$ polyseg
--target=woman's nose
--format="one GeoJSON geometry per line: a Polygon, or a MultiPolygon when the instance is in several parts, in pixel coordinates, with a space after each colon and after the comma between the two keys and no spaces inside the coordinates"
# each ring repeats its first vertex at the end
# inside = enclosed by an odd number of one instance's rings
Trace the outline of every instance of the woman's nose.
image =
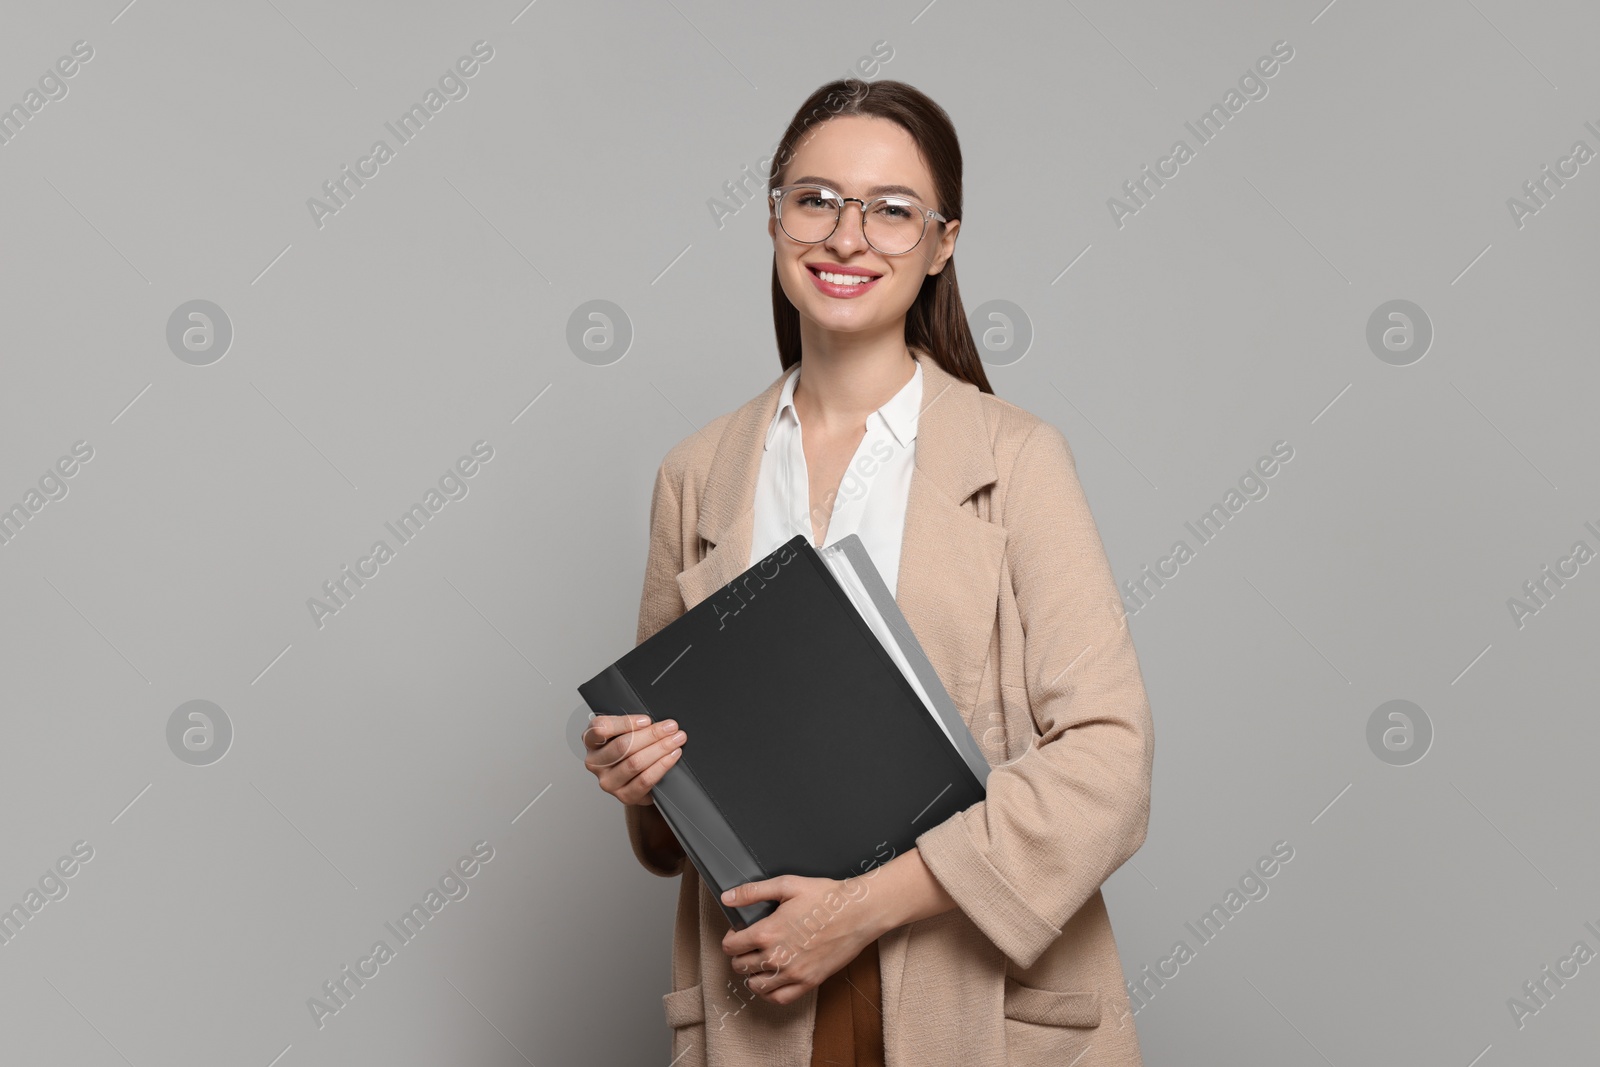
{"type": "Polygon", "coordinates": [[[845,203],[841,209],[838,223],[827,243],[830,247],[853,248],[866,247],[864,232],[864,215],[859,206],[853,203],[845,203]]]}

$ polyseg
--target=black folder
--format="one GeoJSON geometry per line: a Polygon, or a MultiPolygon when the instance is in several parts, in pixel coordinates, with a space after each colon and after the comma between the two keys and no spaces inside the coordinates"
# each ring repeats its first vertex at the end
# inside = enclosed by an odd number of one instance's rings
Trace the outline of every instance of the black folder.
{"type": "Polygon", "coordinates": [[[799,534],[577,688],[593,713],[675,719],[687,733],[682,755],[652,790],[655,804],[734,929],[743,929],[777,909],[772,900],[734,909],[720,903],[720,894],[735,885],[785,874],[842,879],[861,875],[914,847],[916,836],[985,798],[988,763],[856,534],[820,550],[799,534]]]}

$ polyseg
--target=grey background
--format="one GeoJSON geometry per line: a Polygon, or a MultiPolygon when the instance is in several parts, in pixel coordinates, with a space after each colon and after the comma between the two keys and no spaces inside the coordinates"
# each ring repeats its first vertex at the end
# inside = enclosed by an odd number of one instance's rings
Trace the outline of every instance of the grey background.
{"type": "Polygon", "coordinates": [[[95,54],[0,153],[4,367],[0,369],[0,505],[11,507],[80,439],[95,455],[1,552],[0,905],[16,904],[78,840],[95,854],[0,952],[0,1060],[51,1064],[665,1064],[669,944],[676,887],[635,864],[619,813],[563,739],[578,685],[632,643],[653,474],[669,446],[775,378],[762,195],[718,227],[707,202],[768,154],[800,100],[887,41],[893,56],[871,75],[915,83],[950,111],[966,152],[967,205],[958,260],[967,308],[1007,299],[1029,317],[1031,350],[992,356],[994,388],[1067,433],[1118,580],[1137,578],[1281,439],[1294,458],[1132,618],[1158,734],[1150,839],[1104,887],[1130,979],[1187,940],[1194,953],[1135,1017],[1149,1064],[1562,1064],[1593,1056],[1600,964],[1590,963],[1519,1029],[1506,1002],[1600,926],[1600,870],[1591,841],[1600,735],[1593,712],[1600,564],[1588,564],[1519,629],[1506,602],[1600,524],[1593,407],[1600,163],[1590,163],[1520,228],[1506,202],[1600,123],[1596,8],[1577,0],[1372,3],[819,4],[800,8],[677,0],[610,5],[113,2],[9,5],[0,44],[0,103],[15,103],[79,39],[95,54]],[[495,849],[468,888],[319,1030],[305,1004],[480,840],[495,849]],[[495,454],[412,542],[319,630],[305,605],[481,439],[495,454]],[[1281,39],[1295,52],[1227,128],[1120,229],[1106,204],[1281,39]],[[305,205],[481,39],[495,51],[454,99],[320,229],[305,205]],[[1368,316],[1394,298],[1419,304],[1436,334],[1421,360],[1394,367],[1367,347],[1368,316]],[[224,759],[195,767],[167,746],[168,719],[189,700],[214,701],[234,730],[224,759]],[[232,322],[232,347],[207,367],[179,360],[165,338],[175,308],[212,300],[232,322]],[[1366,740],[1373,711],[1395,698],[1416,703],[1434,731],[1425,759],[1392,766],[1366,740]],[[568,346],[568,317],[595,298],[620,306],[635,334],[624,356],[599,367],[568,346]],[[1187,930],[1280,840],[1295,855],[1208,945],[1187,930]]]}

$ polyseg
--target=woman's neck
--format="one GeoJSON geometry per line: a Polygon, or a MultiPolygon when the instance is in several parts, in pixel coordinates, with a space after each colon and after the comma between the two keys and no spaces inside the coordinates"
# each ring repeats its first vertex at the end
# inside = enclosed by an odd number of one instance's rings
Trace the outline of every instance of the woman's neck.
{"type": "Polygon", "coordinates": [[[793,400],[802,424],[826,434],[849,432],[862,428],[868,416],[889,401],[908,383],[915,372],[915,357],[903,340],[894,344],[867,349],[807,351],[803,358],[793,400]]]}

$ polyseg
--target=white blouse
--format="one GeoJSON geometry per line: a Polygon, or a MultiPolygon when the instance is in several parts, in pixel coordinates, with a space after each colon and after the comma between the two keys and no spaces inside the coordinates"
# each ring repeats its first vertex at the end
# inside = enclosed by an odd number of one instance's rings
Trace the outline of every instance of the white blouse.
{"type": "MultiPolygon", "coordinates": [[[[825,547],[852,533],[857,534],[892,595],[896,592],[907,499],[914,465],[914,445],[922,396],[922,368],[919,360],[911,378],[889,401],[868,416],[863,437],[839,484],[825,534],[825,547]]],[[[752,549],[748,566],[752,566],[799,533],[814,545],[814,530],[809,518],[809,479],[802,443],[801,424],[792,400],[801,368],[797,363],[786,380],[765,443],[755,492],[752,549]]]]}

